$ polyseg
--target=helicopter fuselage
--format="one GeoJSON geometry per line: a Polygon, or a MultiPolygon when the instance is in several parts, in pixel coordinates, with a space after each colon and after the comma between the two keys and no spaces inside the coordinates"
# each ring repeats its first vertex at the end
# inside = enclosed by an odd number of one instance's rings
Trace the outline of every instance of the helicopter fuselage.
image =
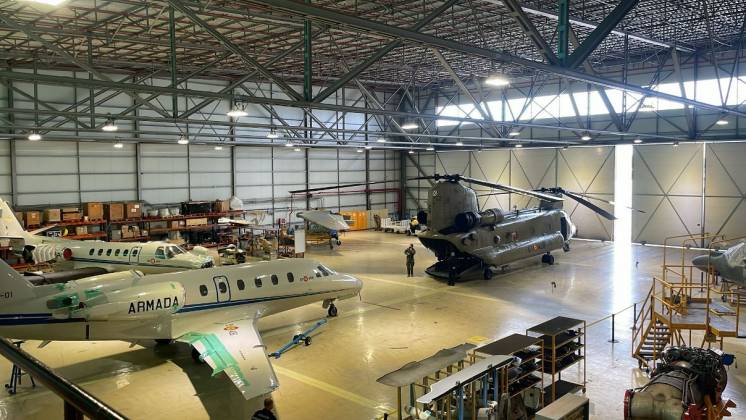
{"type": "Polygon", "coordinates": [[[505,266],[513,262],[527,258],[542,255],[558,249],[567,249],[568,240],[575,234],[575,229],[566,212],[559,208],[542,209],[536,208],[515,211],[508,213],[499,213],[501,217],[484,218],[487,223],[477,223],[468,229],[439,230],[426,230],[418,235],[422,244],[435,253],[439,262],[428,269],[428,273],[437,277],[448,277],[451,270],[456,270],[460,274],[475,268],[482,270],[505,266]]]}

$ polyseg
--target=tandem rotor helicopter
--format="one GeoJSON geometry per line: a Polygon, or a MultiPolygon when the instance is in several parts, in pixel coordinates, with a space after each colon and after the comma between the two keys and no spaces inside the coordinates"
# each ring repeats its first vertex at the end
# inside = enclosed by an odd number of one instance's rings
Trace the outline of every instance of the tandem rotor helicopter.
{"type": "MultiPolygon", "coordinates": [[[[480,277],[490,280],[497,269],[504,269],[512,262],[540,255],[542,263],[553,265],[556,258],[550,252],[561,249],[566,252],[570,250],[569,241],[577,231],[563,207],[563,196],[572,199],[608,220],[616,220],[614,215],[588,200],[596,200],[610,204],[614,202],[568,191],[558,187],[527,190],[454,174],[448,175],[436,175],[417,177],[408,180],[435,180],[428,193],[427,209],[417,213],[418,222],[428,227],[417,235],[422,244],[436,255],[438,262],[425,269],[428,274],[435,277],[448,279],[450,284],[460,279],[480,277]],[[538,199],[540,204],[536,207],[506,211],[495,208],[480,211],[476,191],[465,184],[483,186],[500,192],[486,195],[513,193],[538,199]]],[[[312,194],[319,191],[375,184],[383,182],[344,184],[292,192],[312,194]]]]}

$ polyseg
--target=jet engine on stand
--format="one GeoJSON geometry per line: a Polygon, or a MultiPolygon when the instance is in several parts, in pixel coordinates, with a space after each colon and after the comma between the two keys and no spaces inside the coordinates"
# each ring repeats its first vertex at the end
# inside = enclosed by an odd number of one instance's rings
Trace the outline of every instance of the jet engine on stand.
{"type": "Polygon", "coordinates": [[[625,394],[624,405],[624,420],[699,420],[720,419],[730,415],[727,409],[736,406],[731,400],[722,400],[722,394],[727,384],[727,374],[725,367],[733,362],[732,356],[706,349],[689,347],[670,347],[661,354],[661,361],[653,372],[649,383],[640,388],[628,390],[625,394]]]}

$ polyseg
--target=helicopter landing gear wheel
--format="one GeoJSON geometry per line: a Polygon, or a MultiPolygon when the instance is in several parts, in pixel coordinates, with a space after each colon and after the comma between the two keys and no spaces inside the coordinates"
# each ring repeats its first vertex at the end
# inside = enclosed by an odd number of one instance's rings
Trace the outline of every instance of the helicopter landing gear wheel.
{"type": "Polygon", "coordinates": [[[542,254],[541,262],[549,265],[553,265],[555,261],[554,256],[548,253],[543,255],[542,254]]]}
{"type": "Polygon", "coordinates": [[[332,302],[329,306],[328,311],[328,317],[336,317],[338,313],[338,311],[336,307],[332,302]]]}
{"type": "Polygon", "coordinates": [[[493,273],[490,267],[486,267],[484,270],[483,275],[484,280],[489,280],[493,277],[493,273]]]}
{"type": "Polygon", "coordinates": [[[570,250],[570,245],[567,241],[563,243],[562,248],[564,252],[569,252],[570,250]]]}

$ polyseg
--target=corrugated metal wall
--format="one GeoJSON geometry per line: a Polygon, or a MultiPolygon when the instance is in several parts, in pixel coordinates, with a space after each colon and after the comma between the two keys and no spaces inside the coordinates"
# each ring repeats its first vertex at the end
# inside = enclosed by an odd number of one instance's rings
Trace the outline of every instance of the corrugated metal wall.
{"type": "MultiPolygon", "coordinates": [[[[215,150],[213,145],[125,144],[123,148],[114,148],[112,143],[44,141],[36,142],[17,140],[16,144],[16,206],[36,206],[97,201],[143,200],[151,204],[175,203],[186,200],[211,200],[228,198],[233,194],[245,201],[247,208],[265,210],[279,217],[287,217],[291,204],[290,190],[306,188],[306,149],[299,152],[287,147],[260,147],[238,146],[215,150]]],[[[373,150],[360,154],[354,150],[308,149],[308,174],[310,187],[366,181],[366,166],[369,180],[388,182],[371,188],[382,191],[370,194],[370,207],[398,211],[399,152],[373,150]]],[[[341,194],[332,193],[311,199],[310,206],[336,210],[366,209],[366,193],[341,194]]],[[[12,190],[10,141],[0,141],[0,196],[12,202],[12,190]]],[[[305,198],[292,202],[294,209],[305,209],[305,198]]]]}

